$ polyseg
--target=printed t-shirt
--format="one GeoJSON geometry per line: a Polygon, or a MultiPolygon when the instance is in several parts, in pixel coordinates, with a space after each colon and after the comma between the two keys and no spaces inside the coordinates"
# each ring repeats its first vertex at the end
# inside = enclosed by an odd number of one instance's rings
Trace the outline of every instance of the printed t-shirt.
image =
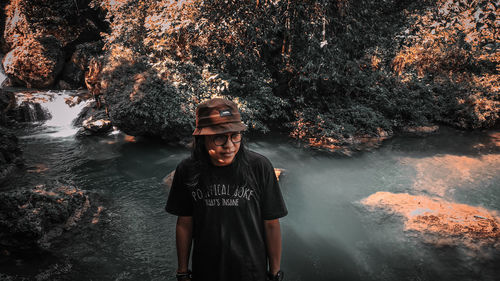
{"type": "Polygon", "coordinates": [[[272,165],[268,159],[257,153],[248,151],[248,158],[250,167],[255,177],[256,185],[250,184],[243,186],[236,178],[233,164],[220,167],[209,164],[209,178],[195,186],[190,186],[187,182],[190,177],[189,172],[193,164],[193,159],[189,158],[182,161],[177,167],[165,210],[172,214],[180,216],[193,216],[193,255],[192,260],[193,280],[214,281],[236,280],[243,281],[266,281],[267,259],[264,226],[264,221],[283,217],[288,213],[272,165]]]}

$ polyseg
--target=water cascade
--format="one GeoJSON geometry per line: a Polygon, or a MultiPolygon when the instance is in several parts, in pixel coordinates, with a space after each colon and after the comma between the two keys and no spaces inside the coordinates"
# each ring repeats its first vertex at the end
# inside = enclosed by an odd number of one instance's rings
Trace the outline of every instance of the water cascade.
{"type": "MultiPolygon", "coordinates": [[[[7,78],[6,74],[4,73],[3,66],[0,66],[0,89],[4,87],[2,86],[4,82],[7,78]]],[[[2,61],[2,59],[0,56],[0,61],[2,61]]]]}
{"type": "Polygon", "coordinates": [[[39,135],[31,135],[30,137],[42,135],[50,137],[67,137],[74,136],[79,129],[72,126],[72,121],[76,118],[83,108],[86,106],[87,102],[78,102],[79,98],[76,92],[70,91],[53,92],[49,91],[48,92],[26,93],[17,93],[16,96],[18,105],[28,104],[27,109],[34,111],[29,113],[32,119],[31,121],[41,121],[44,119],[48,119],[44,124],[43,130],[41,131],[39,135]],[[49,117],[50,118],[43,118],[37,108],[41,106],[49,117]]]}

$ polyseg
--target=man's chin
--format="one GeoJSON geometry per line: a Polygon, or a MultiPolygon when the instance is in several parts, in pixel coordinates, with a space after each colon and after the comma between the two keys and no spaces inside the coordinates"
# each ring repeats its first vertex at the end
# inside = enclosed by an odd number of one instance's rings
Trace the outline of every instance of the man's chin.
{"type": "Polygon", "coordinates": [[[218,161],[219,164],[222,165],[227,165],[231,164],[234,159],[234,155],[226,157],[221,157],[218,161]]]}

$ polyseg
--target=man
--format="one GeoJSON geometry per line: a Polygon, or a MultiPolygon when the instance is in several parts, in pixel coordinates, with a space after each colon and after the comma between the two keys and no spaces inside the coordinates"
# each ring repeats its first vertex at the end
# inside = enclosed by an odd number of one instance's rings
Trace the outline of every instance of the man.
{"type": "Polygon", "coordinates": [[[249,281],[282,280],[284,273],[280,270],[281,250],[281,233],[279,219],[288,213],[271,163],[268,159],[257,153],[247,150],[242,139],[241,131],[246,130],[236,104],[228,100],[217,98],[199,104],[196,110],[196,128],[194,132],[194,143],[191,157],[182,161],[177,167],[165,211],[178,216],[176,228],[176,241],[178,261],[177,280],[214,281],[249,281]],[[192,272],[188,270],[191,245],[193,245],[192,272]]]}

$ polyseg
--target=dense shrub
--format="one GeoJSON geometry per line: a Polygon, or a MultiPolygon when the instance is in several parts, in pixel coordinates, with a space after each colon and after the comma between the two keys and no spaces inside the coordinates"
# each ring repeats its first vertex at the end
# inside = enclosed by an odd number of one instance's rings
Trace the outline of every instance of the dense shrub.
{"type": "Polygon", "coordinates": [[[111,33],[105,36],[107,54],[103,74],[106,99],[111,105],[110,113],[115,122],[128,131],[136,134],[168,136],[174,138],[184,136],[193,126],[193,111],[196,104],[205,99],[216,96],[227,96],[240,104],[245,122],[255,131],[266,132],[272,129],[291,132],[292,136],[330,147],[359,135],[380,135],[409,126],[427,125],[440,122],[464,128],[492,127],[498,120],[498,39],[494,35],[496,6],[489,1],[399,1],[395,0],[327,1],[229,1],[208,0],[164,1],[143,0],[135,1],[95,1],[93,3],[108,11],[111,33]]]}

